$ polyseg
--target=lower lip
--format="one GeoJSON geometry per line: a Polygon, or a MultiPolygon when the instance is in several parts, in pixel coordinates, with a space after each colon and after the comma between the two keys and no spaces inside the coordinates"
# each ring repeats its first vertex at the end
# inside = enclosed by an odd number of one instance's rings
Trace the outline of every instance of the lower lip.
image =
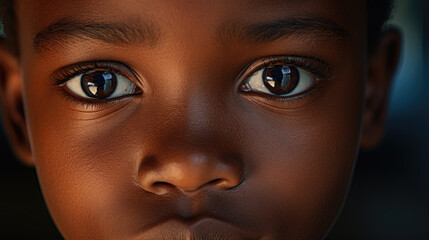
{"type": "Polygon", "coordinates": [[[227,223],[211,218],[204,218],[194,222],[190,222],[174,219],[162,223],[151,228],[140,235],[137,239],[153,239],[190,240],[225,240],[258,239],[250,234],[227,223]]]}

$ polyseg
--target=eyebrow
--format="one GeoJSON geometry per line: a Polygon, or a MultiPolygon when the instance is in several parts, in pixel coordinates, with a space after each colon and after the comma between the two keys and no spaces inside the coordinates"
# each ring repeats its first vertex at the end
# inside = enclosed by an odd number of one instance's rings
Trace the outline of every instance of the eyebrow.
{"type": "Polygon", "coordinates": [[[217,30],[217,40],[222,43],[233,41],[248,43],[260,44],[276,40],[282,38],[286,38],[295,35],[303,37],[311,36],[312,37],[316,37],[320,39],[331,39],[338,40],[344,38],[346,35],[346,30],[338,25],[332,20],[328,18],[316,17],[290,17],[284,19],[276,20],[269,22],[262,22],[249,24],[235,20],[226,22],[217,30]]]}
{"type": "Polygon", "coordinates": [[[121,45],[135,43],[143,43],[153,47],[157,42],[159,35],[159,31],[153,23],[130,19],[128,22],[84,22],[76,20],[64,18],[55,22],[36,34],[33,40],[33,47],[36,53],[40,54],[58,47],[62,47],[74,40],[97,40],[110,44],[121,45]]]}
{"type": "MultiPolygon", "coordinates": [[[[146,44],[151,47],[155,46],[158,41],[160,30],[153,23],[130,19],[128,22],[86,22],[64,18],[55,22],[36,34],[33,40],[33,47],[36,53],[41,54],[58,47],[64,47],[74,40],[96,40],[110,44],[123,45],[134,43],[141,43],[146,44]]],[[[320,38],[340,39],[346,35],[346,31],[332,20],[327,18],[311,17],[295,17],[262,23],[244,23],[236,20],[226,21],[217,29],[216,39],[223,44],[233,41],[260,44],[295,35],[302,36],[314,36],[320,38]]]]}

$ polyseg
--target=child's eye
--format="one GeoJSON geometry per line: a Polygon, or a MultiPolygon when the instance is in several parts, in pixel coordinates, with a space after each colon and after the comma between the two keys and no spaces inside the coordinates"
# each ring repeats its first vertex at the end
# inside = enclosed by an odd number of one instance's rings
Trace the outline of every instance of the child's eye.
{"type": "Polygon", "coordinates": [[[285,101],[294,100],[304,96],[308,93],[312,92],[313,89],[317,89],[322,80],[329,79],[332,77],[331,66],[327,63],[314,57],[292,56],[279,56],[268,56],[257,59],[250,63],[243,72],[240,78],[245,80],[240,82],[239,91],[245,93],[258,93],[271,100],[285,101]]]}
{"type": "Polygon", "coordinates": [[[95,105],[110,102],[109,99],[116,99],[129,96],[142,94],[142,91],[138,84],[140,82],[140,78],[134,70],[121,62],[106,60],[100,60],[94,61],[81,62],[66,66],[59,69],[52,73],[50,77],[53,86],[58,86],[62,92],[66,92],[67,99],[82,103],[95,105]]]}
{"type": "Polygon", "coordinates": [[[135,93],[137,86],[125,76],[109,71],[91,71],[76,76],[66,82],[65,85],[70,91],[79,96],[84,98],[99,99],[107,99],[120,97],[125,95],[129,95],[135,93]]]}
{"type": "Polygon", "coordinates": [[[255,72],[249,77],[245,81],[240,88],[243,92],[257,92],[264,93],[281,97],[292,96],[303,92],[313,85],[316,80],[315,76],[307,71],[297,67],[286,65],[279,65],[268,66],[255,72]]]}

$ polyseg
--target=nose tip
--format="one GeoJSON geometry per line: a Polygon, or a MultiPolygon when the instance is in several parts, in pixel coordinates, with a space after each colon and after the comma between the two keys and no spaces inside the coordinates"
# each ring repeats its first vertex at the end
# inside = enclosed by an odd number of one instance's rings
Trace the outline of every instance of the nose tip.
{"type": "Polygon", "coordinates": [[[142,162],[139,171],[139,178],[140,186],[147,191],[160,195],[179,190],[185,193],[193,192],[206,187],[213,187],[219,190],[225,190],[233,188],[240,184],[242,177],[242,164],[238,159],[228,158],[221,159],[206,155],[194,153],[180,156],[176,155],[167,159],[158,159],[153,157],[142,162]]]}

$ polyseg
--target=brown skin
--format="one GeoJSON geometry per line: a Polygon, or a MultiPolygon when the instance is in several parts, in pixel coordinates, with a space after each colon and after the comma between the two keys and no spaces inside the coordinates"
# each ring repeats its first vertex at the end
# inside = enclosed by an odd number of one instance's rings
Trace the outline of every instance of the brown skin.
{"type": "MultiPolygon", "coordinates": [[[[19,21],[20,53],[19,60],[8,52],[6,45],[1,48],[0,61],[3,77],[1,87],[1,101],[4,105],[5,123],[16,153],[26,163],[35,166],[47,205],[57,226],[66,239],[180,239],[193,236],[197,239],[259,239],[320,239],[326,234],[338,214],[347,191],[359,146],[372,147],[382,136],[389,84],[395,70],[400,46],[400,37],[396,31],[386,31],[377,50],[370,57],[366,53],[365,1],[337,0],[317,1],[243,1],[56,1],[33,1],[17,1],[16,10],[19,21]],[[239,90],[250,70],[245,67],[256,59],[271,55],[292,56],[309,59],[308,66],[318,59],[329,65],[329,76],[320,77],[311,69],[307,69],[316,79],[313,90],[298,94],[299,98],[273,98],[268,94],[243,92],[239,90]],[[54,85],[49,77],[58,69],[75,63],[99,60],[115,61],[134,70],[129,78],[142,92],[112,100],[96,100],[105,103],[97,105],[66,91],[66,85],[54,85]],[[119,45],[86,38],[73,38],[43,46],[43,52],[33,50],[33,37],[52,23],[64,18],[92,22],[149,22],[159,31],[152,39],[119,45]],[[235,21],[251,24],[291,17],[322,17],[330,19],[346,31],[340,36],[314,31],[310,34],[296,34],[261,43],[219,36],[219,29],[235,21]]],[[[281,63],[294,66],[294,62],[281,63]]]]}

